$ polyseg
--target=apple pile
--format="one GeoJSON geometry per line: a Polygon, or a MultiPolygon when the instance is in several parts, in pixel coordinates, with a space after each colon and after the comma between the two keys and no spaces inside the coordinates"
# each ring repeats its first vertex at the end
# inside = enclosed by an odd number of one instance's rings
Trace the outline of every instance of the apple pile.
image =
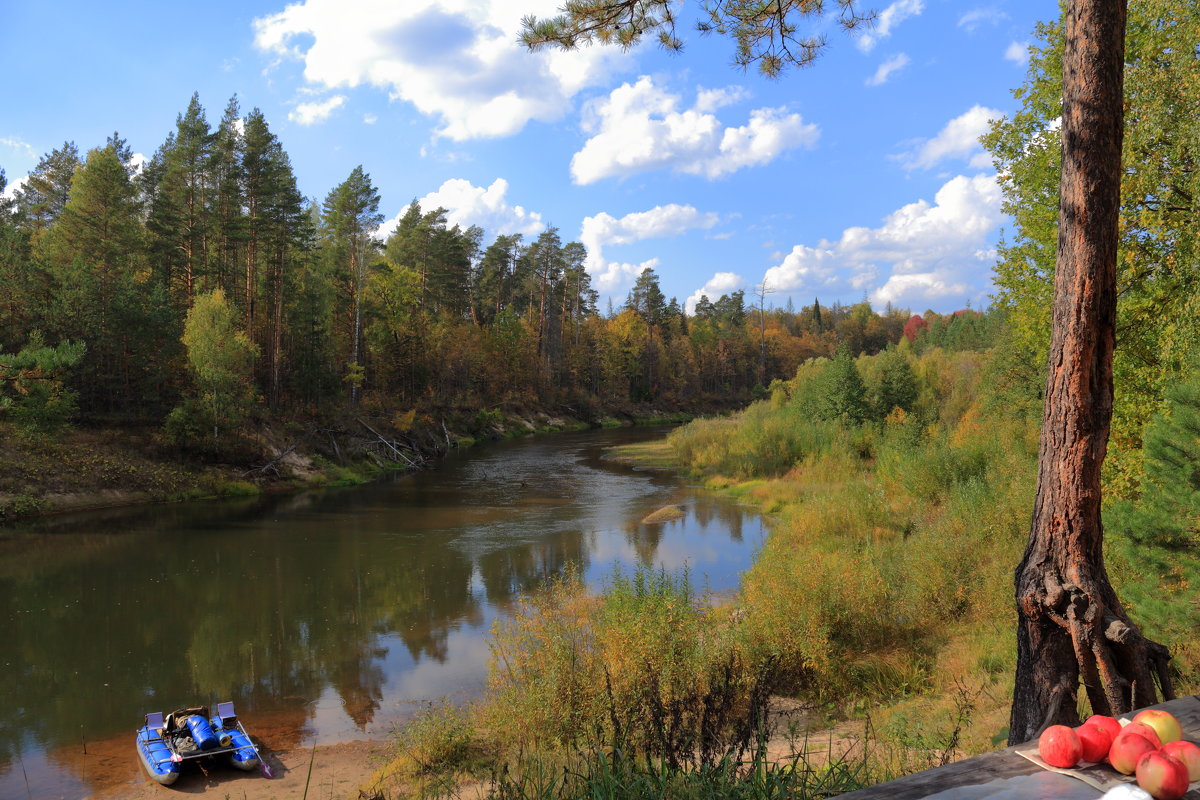
{"type": "Polygon", "coordinates": [[[1111,716],[1095,715],[1076,728],[1060,725],[1049,726],[1040,736],[1038,746],[1039,756],[1049,765],[1061,768],[1074,768],[1080,761],[1097,762],[1105,761],[1122,774],[1135,775],[1137,784],[1157,800],[1178,800],[1187,792],[1190,782],[1200,780],[1200,747],[1181,739],[1182,729],[1176,717],[1162,709],[1144,709],[1125,726],[1111,716]]]}

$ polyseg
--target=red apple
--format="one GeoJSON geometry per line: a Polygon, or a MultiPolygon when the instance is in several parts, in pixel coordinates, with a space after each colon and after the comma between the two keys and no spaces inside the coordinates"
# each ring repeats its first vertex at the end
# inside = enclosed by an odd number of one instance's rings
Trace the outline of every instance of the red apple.
{"type": "Polygon", "coordinates": [[[1189,781],[1200,781],[1200,748],[1190,742],[1182,740],[1177,740],[1163,745],[1161,752],[1171,756],[1182,762],[1188,771],[1189,781]]]}
{"type": "Polygon", "coordinates": [[[1112,743],[1113,737],[1108,730],[1102,727],[1088,723],[1084,723],[1074,729],[1081,743],[1082,751],[1081,760],[1097,763],[1104,761],[1112,743]]]}
{"type": "Polygon", "coordinates": [[[1139,759],[1145,754],[1158,750],[1157,746],[1144,736],[1133,732],[1124,732],[1114,740],[1109,752],[1108,761],[1113,768],[1123,774],[1129,775],[1134,774],[1139,759]]]}
{"type": "Polygon", "coordinates": [[[1079,738],[1073,729],[1064,725],[1052,725],[1045,729],[1038,739],[1038,755],[1049,765],[1060,768],[1070,768],[1077,764],[1081,756],[1081,744],[1079,738]]]}
{"type": "Polygon", "coordinates": [[[1139,760],[1136,767],[1136,779],[1139,786],[1147,791],[1157,800],[1179,800],[1188,790],[1188,772],[1186,767],[1178,760],[1159,751],[1144,754],[1139,760]]]}
{"type": "Polygon", "coordinates": [[[1089,724],[1098,726],[1105,729],[1109,732],[1111,738],[1115,739],[1122,729],[1121,723],[1116,718],[1109,716],[1096,714],[1091,716],[1082,724],[1089,724]]]}
{"type": "Polygon", "coordinates": [[[1156,749],[1160,748],[1163,743],[1155,729],[1146,723],[1136,722],[1131,722],[1123,727],[1122,731],[1117,738],[1127,733],[1136,733],[1145,737],[1154,745],[1156,749]]]}
{"type": "Polygon", "coordinates": [[[1172,742],[1180,739],[1182,735],[1181,725],[1176,717],[1166,710],[1160,709],[1144,709],[1136,714],[1133,718],[1133,722],[1148,725],[1155,730],[1162,744],[1172,742]]]}

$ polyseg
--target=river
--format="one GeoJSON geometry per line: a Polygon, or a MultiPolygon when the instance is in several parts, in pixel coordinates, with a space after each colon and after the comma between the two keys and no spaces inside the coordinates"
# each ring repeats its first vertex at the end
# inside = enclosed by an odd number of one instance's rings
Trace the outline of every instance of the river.
{"type": "Polygon", "coordinates": [[[383,737],[427,698],[471,696],[486,681],[489,629],[523,593],[574,562],[591,585],[601,586],[617,564],[626,570],[639,563],[691,571],[693,584],[720,592],[733,589],[762,541],[765,527],[756,513],[688,486],[669,473],[637,470],[605,459],[605,448],[662,435],[662,429],[619,429],[531,437],[476,448],[447,458],[438,468],[358,487],[228,501],[155,506],[43,520],[0,533],[0,798],[85,797],[102,784],[141,778],[131,735],[146,712],[233,700],[250,733],[297,747],[383,737]],[[683,506],[685,517],[665,523],[642,525],[640,519],[669,502],[683,506]]]}

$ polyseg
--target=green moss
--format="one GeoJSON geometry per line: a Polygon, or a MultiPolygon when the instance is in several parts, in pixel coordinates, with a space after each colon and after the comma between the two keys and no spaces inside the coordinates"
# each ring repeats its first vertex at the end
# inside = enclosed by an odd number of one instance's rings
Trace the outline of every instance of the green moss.
{"type": "Polygon", "coordinates": [[[12,519],[41,513],[49,507],[45,499],[27,495],[17,495],[9,498],[0,499],[0,520],[12,519]]]}
{"type": "Polygon", "coordinates": [[[216,495],[224,497],[251,496],[256,495],[261,493],[261,489],[254,484],[243,480],[232,480],[219,485],[216,495]]]}

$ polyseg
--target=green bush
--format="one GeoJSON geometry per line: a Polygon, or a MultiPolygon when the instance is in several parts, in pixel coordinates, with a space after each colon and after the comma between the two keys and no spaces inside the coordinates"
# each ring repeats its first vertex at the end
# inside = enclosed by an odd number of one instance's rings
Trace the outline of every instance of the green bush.
{"type": "Polygon", "coordinates": [[[421,774],[437,774],[460,769],[466,765],[472,754],[474,743],[474,730],[468,714],[446,701],[442,700],[430,703],[419,713],[399,728],[397,732],[397,743],[401,751],[410,758],[421,774]]]}

